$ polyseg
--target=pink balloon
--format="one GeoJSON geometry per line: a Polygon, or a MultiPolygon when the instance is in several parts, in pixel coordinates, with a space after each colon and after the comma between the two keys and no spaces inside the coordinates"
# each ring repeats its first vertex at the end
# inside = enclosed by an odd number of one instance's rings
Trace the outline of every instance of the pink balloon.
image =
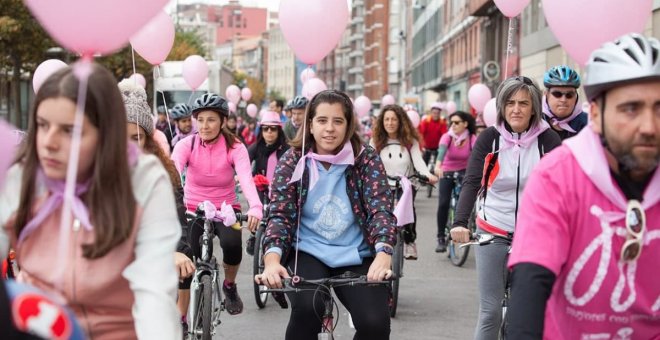
{"type": "Polygon", "coordinates": [[[608,1],[596,0],[564,1],[554,0],[543,0],[542,4],[546,19],[554,35],[570,56],[582,66],[586,65],[591,53],[605,42],[613,40],[624,34],[635,32],[639,33],[643,31],[652,12],[653,0],[612,0],[608,1]],[[603,23],[602,24],[584,25],[585,22],[603,23]]]}
{"type": "Polygon", "coordinates": [[[257,115],[258,111],[258,107],[254,104],[253,105],[252,103],[248,105],[246,109],[248,116],[255,118],[257,115]]]}
{"type": "Polygon", "coordinates": [[[32,82],[35,93],[37,93],[41,85],[45,82],[48,77],[57,71],[63,68],[67,67],[67,64],[57,59],[50,59],[41,63],[36,69],[34,73],[32,82]]]}
{"type": "MultiPolygon", "coordinates": [[[[529,4],[530,0],[494,0],[496,5],[500,10],[506,17],[511,18],[518,16],[528,4],[529,4]]],[[[552,0],[554,1],[561,2],[561,0],[552,0]]]]}
{"type": "Polygon", "coordinates": [[[137,73],[135,73],[128,78],[133,81],[139,85],[144,88],[146,87],[146,81],[145,77],[141,74],[137,73]]]}
{"type": "Polygon", "coordinates": [[[419,113],[413,110],[410,110],[406,112],[408,117],[411,121],[412,124],[414,128],[418,128],[419,124],[420,126],[420,121],[421,121],[419,113]]]}
{"type": "Polygon", "coordinates": [[[234,112],[236,112],[237,108],[236,104],[235,104],[232,102],[228,102],[229,111],[233,113],[234,112]]]}
{"type": "Polygon", "coordinates": [[[486,85],[479,83],[471,86],[468,92],[468,100],[473,108],[478,112],[482,112],[486,104],[492,97],[491,91],[486,85]]]}
{"type": "Polygon", "coordinates": [[[165,134],[163,132],[158,129],[154,129],[154,132],[153,137],[161,149],[162,149],[166,156],[170,157],[170,146],[167,139],[165,134]]]}
{"type": "Polygon", "coordinates": [[[448,101],[445,106],[445,108],[448,113],[448,114],[452,114],[452,113],[456,112],[457,108],[457,106],[455,102],[453,101],[448,101]]]}
{"type": "Polygon", "coordinates": [[[50,35],[65,48],[86,56],[91,56],[97,53],[102,54],[109,54],[121,48],[128,42],[129,38],[154,17],[170,1],[166,0],[145,0],[141,1],[129,0],[60,0],[56,1],[48,0],[24,0],[26,5],[50,35]]]}
{"type": "Polygon", "coordinates": [[[382,97],[381,102],[381,107],[388,105],[394,105],[396,102],[395,98],[390,94],[386,94],[386,95],[382,97]]]}
{"type": "Polygon", "coordinates": [[[227,87],[225,93],[226,97],[228,100],[236,105],[240,102],[241,98],[241,89],[237,86],[232,84],[227,87]]]}
{"type": "Polygon", "coordinates": [[[250,100],[252,96],[252,90],[246,87],[241,90],[241,98],[246,102],[250,100]]]}
{"type": "Polygon", "coordinates": [[[327,86],[321,79],[317,78],[310,78],[303,86],[302,91],[302,95],[306,97],[306,98],[310,100],[319,92],[327,90],[327,86]]]}
{"type": "Polygon", "coordinates": [[[347,26],[349,15],[348,4],[346,0],[281,0],[279,10],[279,23],[285,39],[296,55],[303,63],[310,65],[315,64],[321,60],[336,47],[347,26]]]}
{"type": "Polygon", "coordinates": [[[483,118],[484,122],[488,127],[496,125],[497,117],[496,98],[491,98],[487,103],[484,108],[483,114],[483,118]]]}
{"type": "Polygon", "coordinates": [[[371,109],[372,105],[371,100],[367,97],[363,95],[358,97],[357,97],[354,102],[354,108],[359,117],[362,118],[368,115],[371,109]]]}
{"type": "Polygon", "coordinates": [[[135,34],[131,37],[130,42],[136,52],[152,65],[159,65],[166,59],[173,46],[175,35],[175,31],[174,24],[171,17],[163,11],[161,11],[135,34]]]}
{"type": "Polygon", "coordinates": [[[307,68],[301,72],[300,78],[302,83],[305,84],[309,79],[317,77],[316,76],[315,71],[311,68],[307,68]]]}
{"type": "Polygon", "coordinates": [[[184,79],[189,86],[194,90],[195,90],[204,83],[208,76],[208,65],[206,61],[201,56],[197,55],[191,55],[184,60],[182,68],[182,74],[184,79]]]}

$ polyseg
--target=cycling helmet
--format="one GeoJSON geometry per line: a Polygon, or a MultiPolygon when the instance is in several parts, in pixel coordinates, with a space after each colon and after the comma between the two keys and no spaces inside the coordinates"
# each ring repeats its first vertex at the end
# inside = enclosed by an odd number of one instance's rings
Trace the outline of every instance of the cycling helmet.
{"type": "Polygon", "coordinates": [[[291,110],[291,105],[293,101],[294,100],[289,100],[286,104],[283,109],[284,111],[288,111],[291,110]]]}
{"type": "Polygon", "coordinates": [[[305,109],[308,103],[309,102],[307,98],[303,96],[296,96],[291,102],[289,106],[290,109],[305,109]]]}
{"type": "Polygon", "coordinates": [[[184,118],[190,117],[192,114],[191,109],[188,105],[184,104],[177,104],[170,112],[170,117],[173,119],[178,120],[184,118]]]}
{"type": "Polygon", "coordinates": [[[643,36],[636,33],[632,33],[623,36],[613,42],[609,42],[593,52],[587,65],[586,70],[584,89],[588,99],[593,100],[610,89],[628,83],[654,79],[660,81],[660,43],[656,38],[643,36]]]}
{"type": "Polygon", "coordinates": [[[229,112],[229,107],[227,101],[222,97],[216,94],[212,93],[207,93],[200,97],[195,100],[192,106],[192,114],[195,118],[199,112],[205,110],[210,110],[214,111],[218,113],[222,116],[228,116],[229,112]]]}
{"type": "Polygon", "coordinates": [[[445,105],[441,102],[434,102],[431,106],[431,110],[436,109],[440,110],[441,111],[445,109],[445,105]]]}
{"type": "Polygon", "coordinates": [[[555,66],[551,68],[545,73],[543,82],[545,87],[548,88],[555,86],[568,86],[576,88],[580,87],[580,76],[576,71],[565,65],[561,65],[559,66],[555,66]]]}

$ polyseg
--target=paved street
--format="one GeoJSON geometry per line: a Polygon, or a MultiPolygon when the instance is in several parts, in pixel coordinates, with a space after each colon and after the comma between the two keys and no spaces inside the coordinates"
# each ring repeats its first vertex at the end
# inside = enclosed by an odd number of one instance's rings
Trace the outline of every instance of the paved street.
{"type": "MultiPolygon", "coordinates": [[[[436,226],[435,217],[437,205],[437,191],[432,198],[418,197],[416,204],[418,213],[418,246],[420,257],[418,261],[406,261],[404,268],[405,276],[402,280],[398,312],[396,318],[392,320],[392,339],[472,339],[478,307],[477,298],[475,265],[473,253],[462,268],[453,267],[444,254],[434,254],[436,226]]],[[[283,310],[273,301],[268,301],[266,308],[259,310],[254,300],[252,288],[251,256],[245,255],[238,280],[240,293],[245,305],[243,315],[231,316],[226,313],[222,313],[222,322],[214,339],[283,339],[290,310],[283,310]]],[[[342,309],[335,335],[335,339],[352,339],[354,331],[348,326],[346,311],[342,309]]]]}

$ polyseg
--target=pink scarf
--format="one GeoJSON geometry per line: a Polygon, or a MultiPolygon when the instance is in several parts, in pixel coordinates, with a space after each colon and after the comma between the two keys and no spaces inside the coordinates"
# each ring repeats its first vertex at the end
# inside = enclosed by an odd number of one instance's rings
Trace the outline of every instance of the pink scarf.
{"type": "Polygon", "coordinates": [[[504,146],[500,147],[499,152],[513,147],[514,150],[514,155],[517,160],[521,148],[528,148],[535,140],[536,142],[538,136],[546,130],[550,128],[549,124],[542,119],[539,123],[520,134],[516,133],[515,134],[507,130],[503,122],[496,126],[496,128],[504,140],[504,146]]]}
{"type": "Polygon", "coordinates": [[[267,162],[266,177],[271,184],[274,176],[275,167],[276,167],[278,160],[277,154],[277,150],[272,152],[268,158],[267,162]]]}
{"type": "Polygon", "coordinates": [[[319,172],[317,166],[316,161],[326,162],[332,164],[340,164],[353,165],[355,160],[351,143],[348,140],[341,151],[335,155],[320,155],[310,151],[300,158],[295,168],[290,181],[288,183],[290,184],[301,179],[306,165],[306,159],[310,159],[311,164],[310,165],[309,190],[313,189],[318,181],[319,177],[319,172]]]}
{"type": "Polygon", "coordinates": [[[399,176],[402,189],[402,194],[395,208],[394,209],[393,213],[397,219],[397,226],[401,227],[414,222],[413,205],[413,194],[411,182],[404,176],[399,176]]]}
{"type": "MultiPolygon", "coordinates": [[[[591,211],[603,220],[613,222],[625,218],[625,213],[627,206],[627,200],[620,190],[616,188],[611,176],[609,163],[606,158],[605,151],[601,143],[599,136],[590,127],[584,129],[574,137],[566,140],[564,142],[574,156],[579,166],[604,196],[621,210],[617,212],[602,212],[597,206],[592,206],[591,211]]],[[[641,203],[644,209],[649,209],[660,202],[660,190],[655,189],[660,187],[660,170],[656,169],[654,174],[644,193],[643,200],[641,203]]]]}
{"type": "Polygon", "coordinates": [[[467,129],[463,131],[460,135],[457,135],[450,127],[448,134],[453,138],[454,144],[454,145],[458,147],[462,142],[463,141],[468,138],[469,134],[469,132],[467,129]]]}
{"type": "Polygon", "coordinates": [[[546,96],[543,96],[542,103],[542,110],[545,115],[550,119],[552,124],[557,126],[564,130],[574,133],[577,132],[568,124],[580,114],[582,113],[582,103],[579,101],[577,101],[572,113],[570,116],[561,119],[556,117],[552,112],[549,107],[546,96]]]}

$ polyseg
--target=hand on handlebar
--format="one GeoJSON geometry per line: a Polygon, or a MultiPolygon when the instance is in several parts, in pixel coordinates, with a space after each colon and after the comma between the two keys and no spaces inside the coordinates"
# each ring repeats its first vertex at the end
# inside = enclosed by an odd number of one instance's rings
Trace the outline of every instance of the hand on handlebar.
{"type": "Polygon", "coordinates": [[[439,162],[437,162],[434,171],[435,175],[439,177],[443,177],[444,173],[439,162]]]}
{"type": "Polygon", "coordinates": [[[450,233],[453,241],[459,243],[466,243],[470,242],[470,239],[471,235],[470,230],[464,227],[460,226],[459,227],[455,227],[451,229],[450,233]]]}
{"type": "Polygon", "coordinates": [[[248,214],[247,226],[250,232],[254,233],[259,225],[260,221],[261,220],[253,216],[249,216],[248,214]]]}
{"type": "Polygon", "coordinates": [[[435,185],[438,181],[439,180],[438,177],[434,176],[435,175],[430,175],[429,177],[428,175],[428,180],[431,185],[435,185]]]}
{"type": "Polygon", "coordinates": [[[367,275],[367,281],[382,281],[388,279],[392,276],[391,264],[392,256],[382,252],[378,252],[374,260],[370,266],[367,275]]]}
{"type": "Polygon", "coordinates": [[[195,270],[195,266],[191,259],[184,254],[179,252],[175,252],[175,256],[174,257],[175,261],[175,265],[181,281],[186,278],[191,276],[195,270]]]}
{"type": "Polygon", "coordinates": [[[264,256],[265,267],[264,270],[261,274],[255,275],[254,281],[258,284],[264,285],[270,289],[279,289],[283,288],[282,278],[288,278],[290,277],[285,267],[280,264],[280,256],[276,253],[269,253],[264,256]]]}

